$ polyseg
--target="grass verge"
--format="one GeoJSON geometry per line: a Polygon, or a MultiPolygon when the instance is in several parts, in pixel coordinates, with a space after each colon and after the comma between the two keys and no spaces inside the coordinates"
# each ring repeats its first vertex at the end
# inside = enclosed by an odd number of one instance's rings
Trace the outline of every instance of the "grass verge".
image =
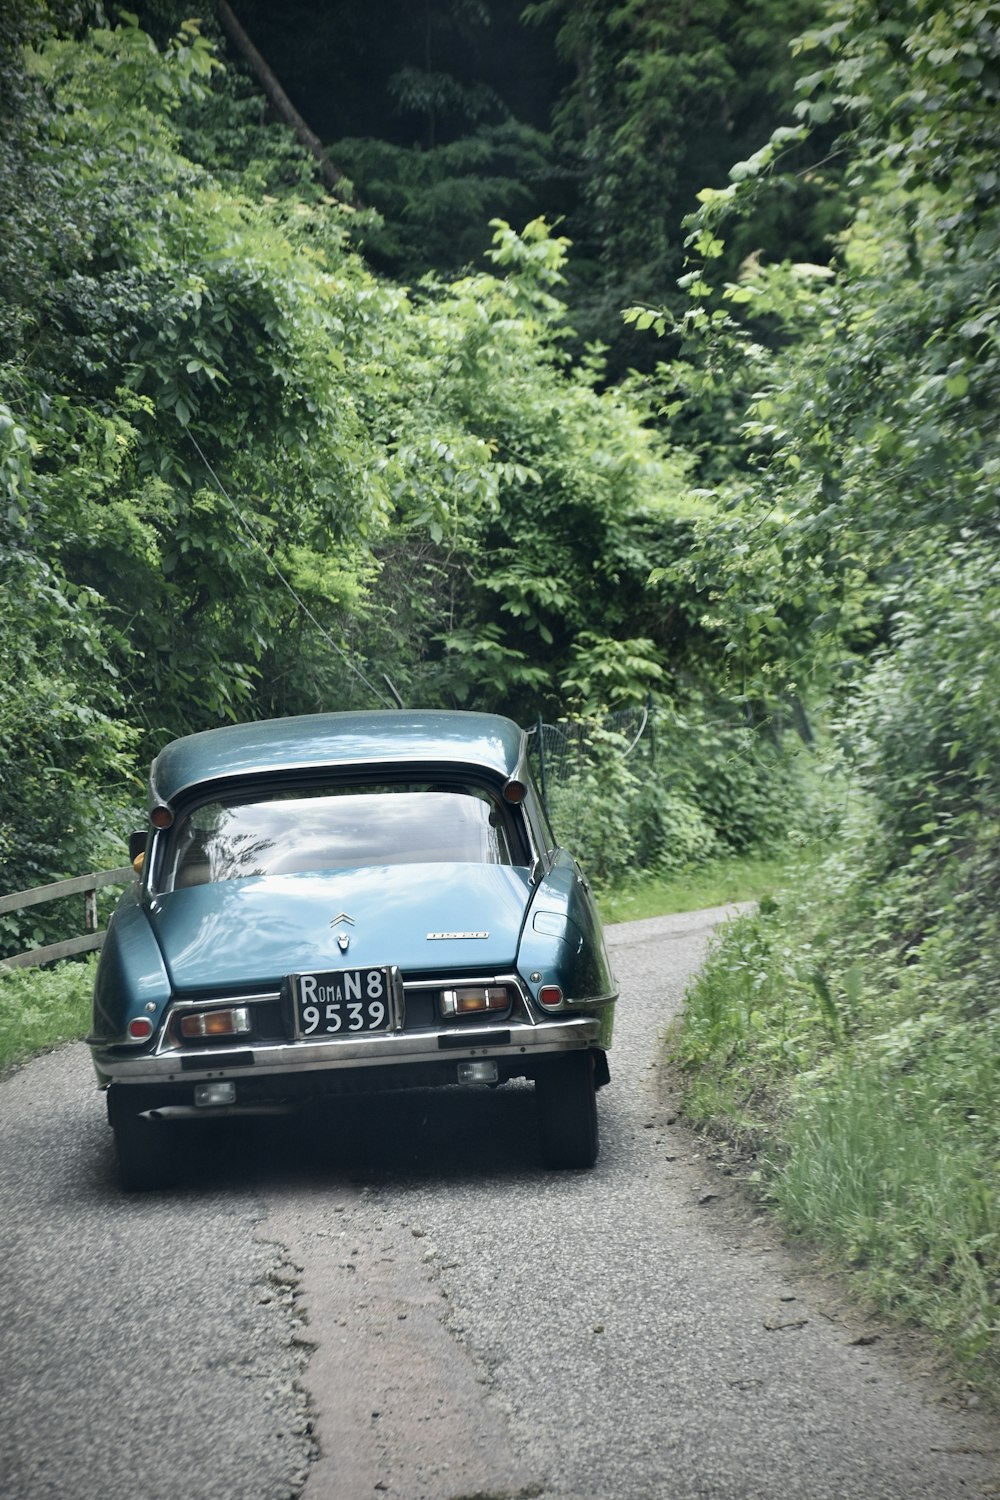
{"type": "Polygon", "coordinates": [[[929,926],[920,942],[906,929],[905,961],[900,962],[899,912],[913,916],[913,883],[903,888],[907,905],[889,883],[855,873],[835,854],[819,870],[794,872],[786,894],[764,898],[759,909],[728,924],[689,994],[683,1023],[669,1043],[685,1079],[685,1115],[693,1123],[744,1147],[748,1174],[790,1227],[824,1249],[883,1312],[924,1325],[942,1338],[963,1377],[987,1392],[1000,1389],[1000,1198],[996,1171],[1000,1155],[1000,1012],[988,997],[989,976],[975,974],[976,955],[958,924],[929,926]]]}
{"type": "Polygon", "coordinates": [[[83,961],[68,961],[47,969],[0,970],[0,1071],[64,1042],[82,1037],[88,1029],[96,957],[83,961]]]}
{"type": "MultiPolygon", "coordinates": [[[[603,920],[610,923],[698,910],[739,902],[756,901],[774,894],[786,882],[790,856],[787,852],[769,858],[758,854],[717,859],[669,877],[653,878],[637,881],[622,889],[601,896],[600,905],[603,920]]],[[[797,861],[815,862],[819,855],[796,854],[797,861]]]]}

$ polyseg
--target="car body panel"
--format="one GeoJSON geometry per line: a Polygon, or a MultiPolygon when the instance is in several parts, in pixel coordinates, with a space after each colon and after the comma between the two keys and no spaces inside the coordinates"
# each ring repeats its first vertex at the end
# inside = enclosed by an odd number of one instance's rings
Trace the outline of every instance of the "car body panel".
{"type": "Polygon", "coordinates": [[[616,990],[596,909],[585,881],[575,861],[564,851],[559,851],[551,867],[539,883],[529,907],[518,955],[518,968],[523,973],[540,972],[544,977],[532,986],[535,995],[543,983],[558,983],[574,1000],[595,1002],[615,997],[616,990]],[[547,968],[552,970],[552,977],[546,977],[547,968]]]}
{"type": "Polygon", "coordinates": [[[140,1014],[147,1013],[159,1018],[171,997],[171,983],[162,954],[140,900],[139,888],[137,884],[125,892],[111,917],[107,936],[101,955],[95,992],[93,1036],[118,1038],[124,1033],[129,1021],[140,1014]]]}

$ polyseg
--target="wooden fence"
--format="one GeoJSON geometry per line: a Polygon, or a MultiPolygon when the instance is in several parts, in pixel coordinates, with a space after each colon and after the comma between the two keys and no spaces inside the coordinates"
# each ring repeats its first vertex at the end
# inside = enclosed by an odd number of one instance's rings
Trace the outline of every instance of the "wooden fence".
{"type": "Polygon", "coordinates": [[[84,895],[84,935],[40,947],[0,960],[0,968],[28,967],[55,961],[98,949],[102,946],[107,931],[98,928],[96,890],[109,885],[123,885],[135,877],[132,866],[124,866],[112,870],[92,873],[53,883],[49,885],[0,897],[0,915],[79,894],[84,895]]]}

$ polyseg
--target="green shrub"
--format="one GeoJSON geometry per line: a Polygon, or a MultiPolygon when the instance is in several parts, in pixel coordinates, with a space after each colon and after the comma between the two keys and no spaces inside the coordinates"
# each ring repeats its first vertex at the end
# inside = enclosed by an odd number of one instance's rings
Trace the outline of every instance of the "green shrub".
{"type": "Polygon", "coordinates": [[[633,806],[637,868],[658,875],[667,875],[689,866],[701,864],[718,851],[719,840],[715,830],[694,803],[678,793],[669,790],[652,777],[639,782],[633,806]]]}
{"type": "Polygon", "coordinates": [[[549,773],[547,792],[551,815],[561,840],[577,854],[598,885],[607,890],[640,874],[663,877],[696,867],[722,854],[807,847],[828,836],[839,818],[836,783],[823,780],[821,760],[796,737],[749,730],[716,705],[711,716],[697,703],[683,714],[667,706],[655,708],[639,741],[606,729],[601,721],[581,720],[567,724],[567,736],[576,736],[576,751],[549,773]]]}
{"type": "Polygon", "coordinates": [[[550,816],[559,841],[571,850],[593,882],[602,889],[620,883],[637,865],[637,842],[633,813],[640,786],[623,754],[628,745],[624,737],[593,723],[586,725],[577,766],[549,789],[548,800],[550,816]]]}

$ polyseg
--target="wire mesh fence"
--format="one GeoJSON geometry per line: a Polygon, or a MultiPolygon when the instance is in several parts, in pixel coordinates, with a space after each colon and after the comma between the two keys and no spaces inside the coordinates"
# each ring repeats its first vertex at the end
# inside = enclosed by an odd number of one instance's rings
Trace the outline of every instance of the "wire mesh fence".
{"type": "Polygon", "coordinates": [[[640,760],[652,769],[658,767],[660,745],[684,746],[689,759],[694,745],[713,742],[717,748],[725,739],[727,760],[757,756],[762,746],[780,748],[791,731],[808,747],[814,744],[812,729],[803,705],[795,698],[756,723],[747,716],[745,705],[718,703],[712,708],[688,715],[671,705],[651,703],[609,712],[598,719],[564,720],[554,723],[544,722],[541,715],[529,729],[531,762],[543,786],[557,787],[586,769],[601,748],[606,750],[610,737],[616,737],[619,754],[635,771],[640,760]]]}
{"type": "Polygon", "coordinates": [[[555,724],[543,722],[541,715],[530,731],[530,754],[545,797],[551,787],[559,785],[581,771],[592,757],[595,726],[605,735],[619,737],[623,759],[630,757],[644,739],[648,749],[652,748],[650,710],[643,706],[613,711],[597,721],[564,721],[555,724]]]}

